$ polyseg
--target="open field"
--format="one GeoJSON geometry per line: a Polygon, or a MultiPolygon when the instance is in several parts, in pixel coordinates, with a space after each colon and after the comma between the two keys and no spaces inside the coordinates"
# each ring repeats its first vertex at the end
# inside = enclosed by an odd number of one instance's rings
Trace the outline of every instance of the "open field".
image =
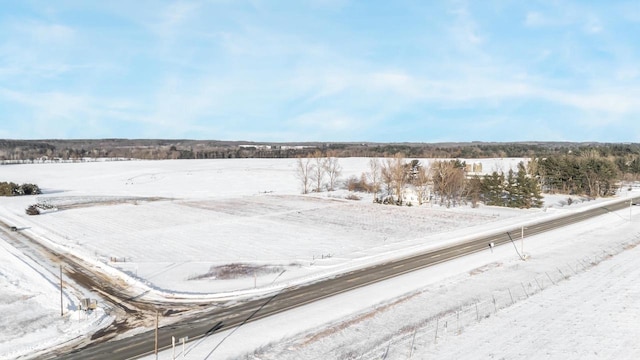
{"type": "MultiPolygon", "coordinates": [[[[251,296],[275,287],[315,280],[355,267],[359,267],[507,227],[549,217],[586,206],[592,202],[577,202],[566,208],[562,197],[548,198],[545,209],[522,210],[485,207],[474,209],[467,206],[448,209],[432,204],[420,206],[402,207],[374,204],[368,194],[359,194],[361,200],[347,200],[349,193],[345,190],[302,195],[293,169],[294,159],[248,160],[173,161],[132,161],[62,164],[11,165],[2,168],[2,176],[11,181],[35,183],[44,189],[44,194],[36,197],[5,198],[0,205],[1,220],[54,247],[74,254],[109,270],[109,275],[126,280],[134,288],[144,289],[144,293],[155,298],[227,299],[236,296],[251,296]],[[35,202],[48,204],[58,209],[38,216],[26,216],[24,209],[35,202]]],[[[382,297],[367,295],[369,302],[357,301],[358,307],[343,310],[343,316],[402,297],[412,290],[404,285],[382,297]]],[[[344,178],[368,171],[368,159],[340,159],[344,178]]],[[[434,282],[459,271],[484,272],[497,267],[471,261],[453,271],[449,270],[432,277],[434,282]]],[[[520,159],[484,160],[483,168],[488,171],[515,166],[520,159]]],[[[23,296],[25,288],[11,280],[1,289],[8,298],[23,296]]],[[[45,315],[55,306],[47,304],[32,321],[65,326],[45,315]]],[[[55,299],[55,276],[41,291],[55,299]]],[[[37,336],[25,336],[25,348],[40,341],[37,336]]],[[[309,324],[304,329],[294,328],[286,334],[293,335],[310,331],[309,324]]],[[[254,346],[260,347],[272,341],[265,337],[254,346]]],[[[317,325],[323,328],[326,321],[337,322],[340,318],[333,317],[317,325]]],[[[5,341],[0,349],[9,349],[13,345],[5,341]]],[[[58,332],[52,329],[52,340],[58,332]]],[[[70,298],[69,304],[78,303],[70,298]]]]}
{"type": "MultiPolygon", "coordinates": [[[[448,209],[437,206],[401,207],[372,204],[370,196],[363,194],[360,201],[345,200],[346,191],[327,192],[306,196],[300,195],[293,167],[295,159],[277,160],[221,160],[207,161],[123,162],[17,165],[6,168],[15,171],[19,181],[39,183],[46,193],[34,199],[11,199],[6,208],[14,223],[75,253],[108,264],[160,291],[201,294],[239,290],[307,276],[411,246],[436,244],[452,231],[504,221],[528,213],[510,209],[448,209]],[[210,276],[215,268],[230,264],[251,264],[255,266],[276,268],[282,271],[243,272],[243,276],[221,279],[210,276]],[[32,217],[23,214],[28,202],[44,203],[56,207],[58,211],[32,217]]],[[[343,159],[344,176],[366,172],[369,159],[343,159]]]]}

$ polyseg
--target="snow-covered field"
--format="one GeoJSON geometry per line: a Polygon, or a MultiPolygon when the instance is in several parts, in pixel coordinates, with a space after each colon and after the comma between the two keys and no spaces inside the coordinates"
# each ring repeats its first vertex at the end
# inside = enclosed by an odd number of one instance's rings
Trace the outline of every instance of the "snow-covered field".
{"type": "MultiPolygon", "coordinates": [[[[62,164],[11,165],[0,168],[0,180],[37,183],[46,193],[37,197],[2,198],[0,204],[0,219],[35,237],[106,267],[136,286],[152,289],[148,296],[192,299],[246,296],[313,279],[475,235],[541,219],[592,205],[596,202],[575,203],[569,207],[561,205],[566,197],[550,198],[546,209],[520,210],[483,207],[447,209],[432,205],[405,207],[376,205],[366,195],[360,201],[348,200],[346,190],[301,196],[293,159],[236,159],[232,160],[133,161],[62,164]],[[28,217],[23,210],[35,201],[57,206],[58,211],[28,217]],[[228,279],[223,270],[231,265],[237,271],[228,279]]],[[[525,250],[532,257],[526,262],[517,261],[513,248],[502,247],[491,253],[477,255],[345,294],[237,329],[220,344],[222,334],[188,345],[191,358],[206,358],[213,349],[217,359],[249,355],[261,358],[358,358],[375,358],[387,353],[387,358],[461,357],[444,346],[470,333],[518,307],[537,308],[556,303],[525,305],[600,271],[602,264],[572,273],[573,278],[548,287],[553,276],[564,267],[629,243],[640,230],[631,226],[628,210],[600,218],[588,232],[584,224],[526,241],[525,250]],[[476,303],[537,279],[550,272],[548,283],[536,285],[546,290],[494,313],[490,318],[454,331],[447,321],[446,336],[441,331],[436,345],[426,341],[436,327],[431,321],[457,310],[458,315],[476,303]],[[410,352],[411,342],[420,346],[410,352]]],[[[56,275],[37,266],[15,266],[29,261],[7,243],[2,242],[0,276],[1,305],[18,318],[0,322],[0,358],[12,358],[66,333],[80,334],[108,319],[97,310],[90,319],[72,319],[77,312],[69,311],[67,316],[60,318],[56,275]],[[31,324],[18,329],[14,323],[31,324]]],[[[368,159],[340,159],[344,178],[368,171],[368,159]]],[[[521,159],[482,160],[484,171],[505,170],[516,165],[521,159]]],[[[524,347],[521,353],[495,351],[507,358],[533,356],[538,346],[524,347]]],[[[67,304],[72,310],[77,302],[69,290],[67,304]]],[[[606,258],[608,265],[624,257],[606,258]]],[[[563,314],[562,306],[547,313],[563,314]]],[[[611,292],[624,290],[612,286],[611,292]]],[[[550,355],[560,358],[557,350],[550,355]]]]}

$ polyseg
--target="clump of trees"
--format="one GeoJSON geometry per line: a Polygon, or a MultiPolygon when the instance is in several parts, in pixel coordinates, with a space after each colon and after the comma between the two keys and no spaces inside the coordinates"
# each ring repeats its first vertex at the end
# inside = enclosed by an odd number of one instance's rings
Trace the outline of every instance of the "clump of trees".
{"type": "Polygon", "coordinates": [[[296,176],[300,182],[303,194],[307,194],[312,191],[315,192],[320,192],[324,190],[333,191],[336,187],[338,179],[342,173],[342,169],[337,158],[330,152],[324,154],[320,151],[315,151],[311,157],[303,158],[298,158],[295,166],[296,176]]]}
{"type": "Polygon", "coordinates": [[[507,173],[495,171],[484,177],[476,176],[468,180],[468,186],[467,197],[475,208],[480,201],[486,205],[520,208],[537,208],[543,205],[541,190],[537,179],[529,173],[523,162],[519,162],[516,173],[511,168],[507,173]]]}
{"type": "Polygon", "coordinates": [[[368,191],[374,194],[374,201],[382,204],[413,205],[410,201],[405,200],[407,189],[412,189],[419,206],[427,201],[429,195],[430,171],[417,160],[406,161],[403,153],[397,153],[394,157],[383,160],[373,159],[369,160],[369,172],[361,174],[361,182],[368,191]]]}
{"type": "Polygon", "coordinates": [[[393,157],[381,160],[373,158],[369,162],[369,171],[359,177],[353,176],[346,181],[348,190],[374,193],[374,202],[386,204],[413,205],[407,198],[410,193],[420,205],[428,201],[433,201],[447,207],[456,206],[470,202],[475,208],[480,202],[487,205],[524,208],[539,207],[543,205],[540,185],[537,178],[527,168],[524,163],[520,162],[516,171],[510,170],[506,173],[496,171],[485,177],[476,176],[467,178],[467,164],[459,159],[433,161],[429,166],[425,166],[418,160],[406,161],[403,154],[399,153],[393,157]]]}
{"type": "Polygon", "coordinates": [[[33,195],[37,195],[41,194],[40,188],[36,185],[27,183],[19,185],[15,183],[11,182],[0,182],[0,196],[10,196],[33,195]]]}
{"type": "Polygon", "coordinates": [[[429,166],[425,166],[418,160],[406,161],[403,154],[399,153],[393,157],[380,160],[372,158],[369,162],[369,172],[363,174],[359,177],[353,176],[347,180],[347,188],[351,191],[366,191],[374,194],[374,201],[381,204],[413,205],[407,198],[416,198],[418,206],[430,200],[447,207],[462,205],[470,201],[474,207],[481,203],[494,206],[529,208],[542,206],[542,196],[537,179],[529,173],[524,163],[520,163],[516,172],[512,170],[506,173],[497,172],[485,177],[476,176],[472,178],[467,178],[467,164],[457,159],[432,161],[429,166]]]}
{"type": "Polygon", "coordinates": [[[465,193],[466,183],[466,163],[456,159],[448,161],[437,161],[433,162],[430,169],[434,196],[440,200],[440,204],[449,207],[466,201],[465,193]]]}
{"type": "Polygon", "coordinates": [[[558,193],[572,195],[585,195],[593,198],[610,196],[615,194],[620,172],[614,160],[600,156],[596,151],[579,155],[555,156],[533,159],[531,165],[544,191],[550,193],[558,193]]]}
{"type": "MultiPolygon", "coordinates": [[[[600,148],[544,157],[534,157],[526,165],[522,161],[516,168],[506,171],[495,171],[485,176],[468,177],[468,165],[460,160],[433,161],[429,166],[425,166],[418,160],[406,161],[403,152],[383,159],[371,158],[369,162],[369,171],[347,179],[346,186],[347,190],[373,193],[375,202],[400,205],[413,205],[407,198],[416,199],[419,205],[427,201],[438,202],[446,207],[455,206],[469,202],[475,207],[482,203],[486,205],[521,208],[543,207],[542,192],[586,196],[591,198],[613,196],[622,178],[633,179],[633,173],[640,164],[640,157],[633,154],[625,156],[623,161],[616,155],[603,155],[600,148]]],[[[316,152],[312,158],[298,159],[298,176],[301,180],[304,194],[310,191],[320,191],[324,188],[333,189],[334,181],[330,180],[329,185],[325,182],[325,178],[333,179],[330,164],[338,165],[334,157],[323,158],[321,152],[316,152]]],[[[337,165],[337,175],[341,170],[337,165]]]]}

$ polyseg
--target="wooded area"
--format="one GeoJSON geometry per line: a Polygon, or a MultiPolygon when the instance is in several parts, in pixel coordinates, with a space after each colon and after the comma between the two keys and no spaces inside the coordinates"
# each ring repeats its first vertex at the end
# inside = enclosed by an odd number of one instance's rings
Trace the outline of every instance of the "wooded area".
{"type": "MultiPolygon", "coordinates": [[[[309,156],[317,151],[331,152],[333,157],[392,157],[399,153],[408,158],[459,158],[546,157],[553,155],[579,154],[585,151],[595,150],[603,157],[632,155],[637,158],[640,154],[640,144],[571,143],[567,142],[534,142],[488,143],[482,142],[460,143],[342,143],[319,142],[263,143],[243,141],[190,140],[116,139],[78,140],[0,140],[0,161],[25,161],[34,162],[43,159],[77,160],[85,158],[129,158],[155,160],[166,159],[209,159],[232,158],[292,158],[309,156]]],[[[640,174],[640,159],[633,164],[636,172],[640,174]]]]}
{"type": "MultiPolygon", "coordinates": [[[[518,164],[517,169],[509,169],[507,173],[497,171],[484,175],[470,175],[471,168],[461,159],[431,161],[426,167],[418,159],[408,160],[402,152],[386,158],[370,158],[368,171],[346,179],[344,187],[349,191],[373,193],[375,202],[385,204],[408,205],[436,202],[448,207],[470,202],[475,208],[480,202],[486,205],[523,208],[539,207],[543,206],[542,193],[562,194],[592,198],[613,196],[624,184],[638,179],[637,167],[638,154],[606,155],[595,149],[581,151],[572,151],[565,154],[556,154],[545,157],[534,157],[518,164]]],[[[331,186],[323,182],[328,172],[327,163],[339,168],[338,159],[332,156],[326,158],[320,150],[308,157],[301,157],[297,159],[296,175],[300,179],[303,194],[334,189],[336,173],[331,176],[331,186]]]]}

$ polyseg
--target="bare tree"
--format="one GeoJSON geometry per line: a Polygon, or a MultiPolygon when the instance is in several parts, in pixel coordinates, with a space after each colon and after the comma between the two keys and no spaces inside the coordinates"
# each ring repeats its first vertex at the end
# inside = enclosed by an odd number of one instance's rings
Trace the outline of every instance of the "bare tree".
{"type": "Polygon", "coordinates": [[[407,168],[404,161],[404,154],[399,153],[394,156],[394,158],[390,160],[394,185],[394,191],[397,198],[398,204],[402,205],[403,201],[403,195],[404,189],[408,181],[409,177],[407,172],[407,168]]]}
{"type": "Polygon", "coordinates": [[[416,166],[416,171],[413,178],[413,184],[416,190],[419,205],[422,205],[427,198],[430,179],[429,173],[426,168],[418,163],[416,166]]]}
{"type": "Polygon", "coordinates": [[[370,170],[367,174],[368,179],[370,184],[370,191],[376,194],[380,191],[381,173],[381,165],[378,159],[374,158],[369,160],[369,166],[370,170]]]}
{"type": "Polygon", "coordinates": [[[303,190],[303,194],[308,194],[310,186],[311,180],[311,173],[313,169],[313,165],[310,158],[298,158],[296,165],[296,177],[300,180],[303,190]]]}
{"type": "Polygon", "coordinates": [[[381,169],[381,177],[386,187],[388,194],[393,194],[396,198],[396,204],[401,205],[403,201],[403,191],[408,179],[407,168],[404,162],[404,154],[398,153],[392,158],[387,158],[383,163],[381,169]]]}
{"type": "Polygon", "coordinates": [[[393,179],[392,170],[390,166],[390,163],[387,158],[387,161],[382,162],[380,170],[381,182],[385,185],[385,189],[388,196],[392,194],[393,184],[393,179]]]}
{"type": "Polygon", "coordinates": [[[331,156],[326,158],[323,165],[325,173],[329,176],[329,190],[332,191],[335,189],[335,185],[338,178],[341,175],[342,169],[336,157],[331,156]]]}
{"type": "Polygon", "coordinates": [[[444,204],[448,207],[455,204],[461,200],[464,192],[464,188],[466,180],[465,177],[464,164],[455,160],[453,161],[435,161],[431,166],[431,177],[433,181],[434,193],[440,197],[440,203],[444,204]]]}
{"type": "Polygon", "coordinates": [[[475,176],[468,180],[466,188],[465,187],[466,196],[471,202],[472,208],[477,208],[481,198],[482,191],[483,185],[482,181],[478,175],[475,176]]]}
{"type": "Polygon", "coordinates": [[[313,157],[312,164],[311,177],[315,185],[314,192],[321,192],[324,181],[325,173],[325,159],[320,151],[316,151],[312,156],[313,157]]]}

